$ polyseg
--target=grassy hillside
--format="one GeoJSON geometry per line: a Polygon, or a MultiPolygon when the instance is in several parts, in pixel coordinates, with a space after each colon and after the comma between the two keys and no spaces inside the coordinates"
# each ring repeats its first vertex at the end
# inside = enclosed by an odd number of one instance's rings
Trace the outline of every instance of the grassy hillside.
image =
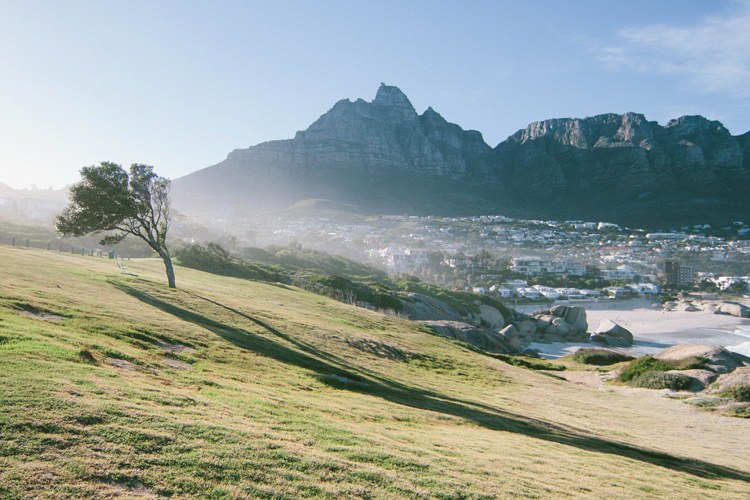
{"type": "Polygon", "coordinates": [[[363,310],[285,285],[266,284],[177,268],[177,291],[166,288],[159,260],[128,261],[128,274],[121,274],[111,260],[0,246],[0,497],[231,497],[464,498],[502,497],[679,498],[743,498],[750,487],[750,421],[708,414],[646,391],[598,390],[559,379],[558,375],[516,368],[426,332],[408,321],[363,310]]]}

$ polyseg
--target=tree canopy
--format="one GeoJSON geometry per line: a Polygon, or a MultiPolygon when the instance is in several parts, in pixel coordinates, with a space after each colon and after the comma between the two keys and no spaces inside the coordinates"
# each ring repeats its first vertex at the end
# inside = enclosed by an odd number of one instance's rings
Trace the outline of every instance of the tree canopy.
{"type": "Polygon", "coordinates": [[[103,162],[96,166],[83,167],[80,172],[82,180],[71,187],[69,203],[56,219],[56,231],[63,236],[81,236],[92,233],[113,232],[102,237],[101,244],[106,245],[116,244],[127,236],[132,235],[139,237],[161,256],[165,264],[169,287],[175,288],[174,272],[166,242],[166,237],[170,222],[169,179],[158,176],[150,165],[132,164],[128,172],[119,165],[111,162],[103,162]]]}

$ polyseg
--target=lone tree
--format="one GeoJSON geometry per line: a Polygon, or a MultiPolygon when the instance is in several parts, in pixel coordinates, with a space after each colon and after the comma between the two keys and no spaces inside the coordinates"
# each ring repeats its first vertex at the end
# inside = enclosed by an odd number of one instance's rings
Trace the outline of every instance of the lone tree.
{"type": "Polygon", "coordinates": [[[121,241],[129,234],[141,238],[163,259],[170,289],[176,287],[173,267],[166,243],[166,237],[170,221],[169,206],[169,196],[170,180],[157,175],[151,166],[140,164],[132,164],[129,173],[119,165],[109,162],[103,162],[98,166],[83,167],[80,172],[82,180],[71,187],[69,204],[56,219],[56,231],[63,236],[80,236],[107,231],[116,231],[100,240],[102,245],[112,245],[121,241]]]}

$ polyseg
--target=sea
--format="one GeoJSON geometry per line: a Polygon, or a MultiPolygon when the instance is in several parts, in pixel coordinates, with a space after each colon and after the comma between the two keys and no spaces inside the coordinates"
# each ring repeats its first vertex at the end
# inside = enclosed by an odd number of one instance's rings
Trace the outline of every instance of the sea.
{"type": "MultiPolygon", "coordinates": [[[[650,355],[656,354],[671,346],[679,344],[697,344],[720,345],[731,351],[750,357],[750,319],[744,319],[732,330],[717,328],[699,328],[667,333],[636,333],[633,346],[626,348],[616,348],[615,350],[637,356],[650,355]]],[[[571,354],[582,348],[593,348],[597,344],[585,343],[556,343],[533,343],[528,347],[538,350],[541,357],[548,359],[554,359],[571,354]]],[[[540,307],[528,305],[517,308],[523,312],[530,313],[540,307]]],[[[602,306],[602,304],[580,304],[587,307],[602,306]]],[[[616,308],[617,304],[603,305],[603,308],[616,308]]],[[[579,305],[579,304],[563,303],[565,305],[579,305]]]]}

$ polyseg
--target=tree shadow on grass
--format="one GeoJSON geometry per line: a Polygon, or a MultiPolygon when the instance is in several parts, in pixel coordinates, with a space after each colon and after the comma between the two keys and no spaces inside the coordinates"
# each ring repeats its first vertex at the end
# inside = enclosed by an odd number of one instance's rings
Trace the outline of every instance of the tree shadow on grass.
{"type": "Polygon", "coordinates": [[[157,297],[158,289],[150,293],[112,279],[111,284],[123,292],[170,315],[208,330],[239,347],[284,363],[312,371],[322,382],[331,377],[357,382],[353,384],[341,384],[336,387],[368,394],[393,403],[417,409],[440,413],[467,420],[490,430],[518,433],[531,437],[574,447],[591,452],[612,454],[709,479],[728,479],[750,482],[750,473],[696,459],[688,459],[607,439],[579,429],[521,415],[480,403],[463,400],[421,388],[410,386],[352,366],[333,354],[324,352],[283,332],[259,319],[210,299],[188,292],[178,292],[202,304],[199,308],[189,304],[182,304],[176,295],[157,297]],[[218,308],[249,322],[247,328],[227,324],[208,317],[211,310],[218,308]],[[263,330],[263,334],[250,331],[259,327],[263,330]],[[271,339],[264,334],[269,334],[279,340],[271,339]]]}

